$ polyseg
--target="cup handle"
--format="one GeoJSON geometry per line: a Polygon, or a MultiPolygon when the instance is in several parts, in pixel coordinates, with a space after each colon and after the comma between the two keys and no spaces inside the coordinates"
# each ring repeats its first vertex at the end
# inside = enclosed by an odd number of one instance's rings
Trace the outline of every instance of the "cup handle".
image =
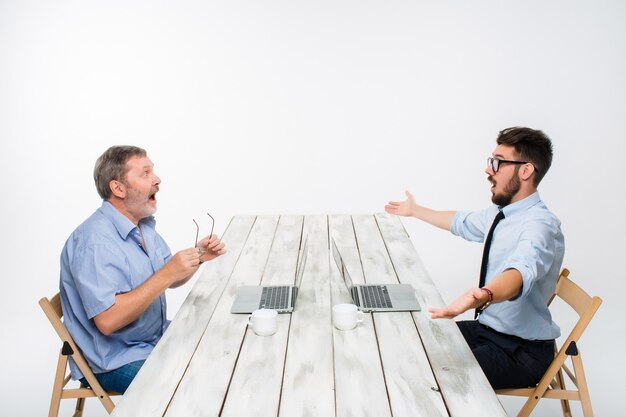
{"type": "Polygon", "coordinates": [[[249,315],[247,321],[246,325],[248,326],[252,325],[251,319],[252,321],[252,315],[249,315]]]}
{"type": "Polygon", "coordinates": [[[361,310],[357,311],[357,323],[362,323],[364,319],[364,315],[363,311],[359,311],[361,310]]]}

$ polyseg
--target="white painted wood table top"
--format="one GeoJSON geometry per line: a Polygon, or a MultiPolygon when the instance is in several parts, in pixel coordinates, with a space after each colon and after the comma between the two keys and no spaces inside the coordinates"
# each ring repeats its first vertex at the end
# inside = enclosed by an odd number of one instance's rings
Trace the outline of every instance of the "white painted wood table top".
{"type": "Polygon", "coordinates": [[[410,239],[398,217],[382,213],[377,215],[239,216],[233,217],[223,237],[229,251],[223,256],[200,267],[195,284],[163,337],[113,412],[117,417],[273,416],[372,417],[507,416],[455,324],[453,320],[431,320],[425,308],[444,304],[438,291],[426,272],[410,239]],[[331,325],[331,306],[351,299],[330,252],[330,238],[335,240],[354,283],[408,283],[414,286],[423,311],[410,313],[369,313],[355,330],[339,331],[331,325]],[[297,266],[306,240],[308,253],[293,314],[278,315],[278,332],[268,337],[258,336],[247,327],[247,316],[229,313],[239,285],[290,285],[295,283],[297,266]]]}

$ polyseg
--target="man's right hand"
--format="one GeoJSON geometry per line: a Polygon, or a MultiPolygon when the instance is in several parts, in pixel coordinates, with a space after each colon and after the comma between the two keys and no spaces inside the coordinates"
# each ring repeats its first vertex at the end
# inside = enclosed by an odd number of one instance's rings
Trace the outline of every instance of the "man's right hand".
{"type": "Polygon", "coordinates": [[[387,213],[393,214],[401,216],[415,216],[415,212],[416,204],[415,197],[406,189],[405,194],[407,198],[406,200],[400,202],[394,201],[390,201],[384,208],[387,213]]]}
{"type": "Polygon", "coordinates": [[[385,210],[387,213],[402,216],[412,216],[435,226],[449,231],[451,227],[452,221],[455,215],[456,211],[443,211],[433,210],[417,204],[413,195],[407,190],[405,192],[407,199],[401,202],[391,201],[385,206],[385,210]]]}
{"type": "Polygon", "coordinates": [[[173,256],[166,264],[163,268],[170,278],[170,287],[177,287],[184,284],[197,270],[200,264],[200,255],[196,248],[188,248],[180,251],[173,255],[173,256]]]}

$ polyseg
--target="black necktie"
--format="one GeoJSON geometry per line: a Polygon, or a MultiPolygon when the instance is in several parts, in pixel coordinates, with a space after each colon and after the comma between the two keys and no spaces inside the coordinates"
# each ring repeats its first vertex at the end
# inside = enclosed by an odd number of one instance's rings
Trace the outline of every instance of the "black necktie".
{"type": "MultiPolygon", "coordinates": [[[[498,223],[505,217],[503,212],[499,211],[494,220],[488,232],[485,242],[483,253],[480,273],[479,284],[479,288],[482,288],[485,284],[486,274],[490,248],[494,231],[498,223]]],[[[475,312],[475,318],[477,318],[479,312],[477,309],[475,312]]]]}

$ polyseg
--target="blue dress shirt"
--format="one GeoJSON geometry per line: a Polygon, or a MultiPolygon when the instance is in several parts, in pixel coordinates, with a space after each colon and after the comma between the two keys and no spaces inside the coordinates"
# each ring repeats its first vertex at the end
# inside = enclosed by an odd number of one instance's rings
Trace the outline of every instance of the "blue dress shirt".
{"type": "MultiPolygon", "coordinates": [[[[519,295],[510,300],[490,305],[479,316],[480,322],[502,333],[513,335],[529,340],[548,340],[557,338],[560,334],[560,329],[553,321],[547,305],[548,298],[554,293],[564,255],[564,237],[560,228],[560,220],[541,202],[540,195],[536,192],[526,198],[501,208],[505,216],[495,229],[489,255],[486,277],[486,287],[492,279],[508,269],[516,269],[521,273],[523,281],[522,289],[519,295]]],[[[483,242],[499,208],[494,205],[484,210],[472,212],[457,212],[452,221],[451,232],[470,241],[483,242]]]]}
{"type": "MultiPolygon", "coordinates": [[[[111,371],[131,362],[146,359],[167,328],[165,295],[161,294],[137,320],[108,336],[103,335],[96,327],[93,318],[115,304],[115,296],[135,289],[165,265],[171,257],[171,251],[161,236],[155,231],[155,218],[149,217],[139,222],[139,228],[105,200],[101,207],[76,229],[67,240],[61,255],[60,291],[65,324],[92,369],[96,373],[111,371]]],[[[70,366],[72,377],[77,380],[83,376],[72,360],[70,366]]]]}

